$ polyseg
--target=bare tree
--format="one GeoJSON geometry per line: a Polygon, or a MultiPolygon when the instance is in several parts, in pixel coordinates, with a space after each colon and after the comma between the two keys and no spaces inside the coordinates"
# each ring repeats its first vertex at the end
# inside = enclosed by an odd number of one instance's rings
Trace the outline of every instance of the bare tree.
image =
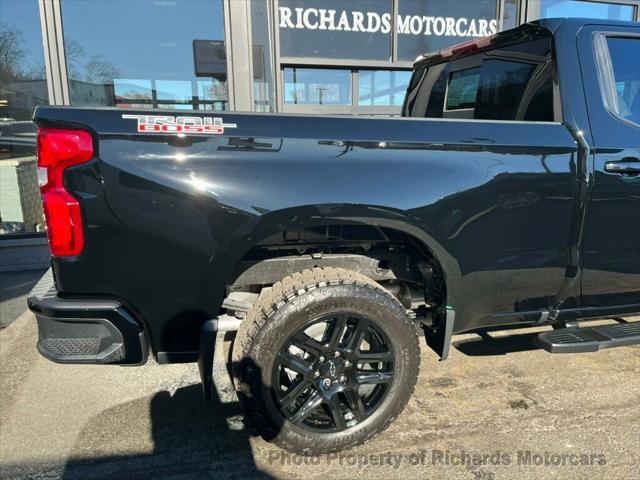
{"type": "Polygon", "coordinates": [[[22,72],[22,68],[26,55],[26,53],[22,46],[24,43],[24,38],[22,32],[11,25],[0,23],[0,75],[4,81],[12,80],[21,76],[22,72]]]}
{"type": "Polygon", "coordinates": [[[86,55],[84,48],[78,41],[71,39],[65,39],[64,46],[65,44],[65,54],[68,73],[70,78],[79,79],[82,77],[81,73],[83,69],[81,62],[86,55]]]}
{"type": "Polygon", "coordinates": [[[100,55],[92,55],[87,61],[85,65],[85,72],[84,79],[89,82],[98,84],[99,83],[109,83],[113,82],[113,79],[119,77],[120,75],[119,69],[100,55]]]}

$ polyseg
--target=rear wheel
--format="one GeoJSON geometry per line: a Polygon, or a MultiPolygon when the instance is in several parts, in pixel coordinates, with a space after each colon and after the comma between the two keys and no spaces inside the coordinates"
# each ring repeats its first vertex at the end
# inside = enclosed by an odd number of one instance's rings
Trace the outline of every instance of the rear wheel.
{"type": "Polygon", "coordinates": [[[377,283],[357,273],[337,268],[325,268],[304,271],[285,278],[276,284],[256,302],[238,332],[233,349],[233,367],[235,384],[247,415],[266,438],[289,450],[310,454],[331,452],[364,443],[388,426],[402,410],[413,391],[419,368],[419,348],[416,332],[402,305],[377,283]]]}

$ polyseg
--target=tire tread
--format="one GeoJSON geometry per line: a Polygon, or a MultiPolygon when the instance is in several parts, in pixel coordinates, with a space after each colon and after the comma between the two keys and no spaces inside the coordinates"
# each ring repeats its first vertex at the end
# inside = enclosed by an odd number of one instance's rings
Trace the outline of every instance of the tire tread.
{"type": "MultiPolygon", "coordinates": [[[[403,306],[392,294],[375,281],[357,272],[335,267],[319,267],[294,273],[277,282],[265,293],[261,295],[247,314],[237,333],[233,347],[232,360],[235,365],[240,365],[243,359],[251,357],[251,350],[256,338],[274,313],[295,298],[315,289],[333,285],[356,285],[376,291],[382,294],[405,314],[397,317],[413,330],[413,325],[403,306]]],[[[300,450],[296,445],[287,444],[277,437],[261,414],[259,404],[250,396],[249,387],[238,380],[244,376],[234,373],[234,382],[247,416],[262,435],[266,438],[272,439],[285,449],[305,454],[328,453],[353,448],[369,441],[387,428],[397,418],[397,414],[389,417],[378,427],[367,433],[365,437],[357,439],[350,443],[333,448],[309,449],[300,450]]],[[[410,351],[417,357],[412,363],[418,366],[413,374],[410,387],[405,390],[403,397],[397,403],[404,405],[412,395],[419,372],[420,352],[417,334],[411,337],[410,351]]]]}

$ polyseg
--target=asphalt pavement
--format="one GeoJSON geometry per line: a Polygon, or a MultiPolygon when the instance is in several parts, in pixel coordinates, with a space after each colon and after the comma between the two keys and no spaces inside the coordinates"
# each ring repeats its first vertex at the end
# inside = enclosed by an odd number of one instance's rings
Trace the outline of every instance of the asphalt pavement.
{"type": "Polygon", "coordinates": [[[0,330],[4,329],[24,313],[26,306],[26,299],[29,292],[46,271],[46,269],[40,270],[25,270],[13,272],[0,272],[0,330]]]}

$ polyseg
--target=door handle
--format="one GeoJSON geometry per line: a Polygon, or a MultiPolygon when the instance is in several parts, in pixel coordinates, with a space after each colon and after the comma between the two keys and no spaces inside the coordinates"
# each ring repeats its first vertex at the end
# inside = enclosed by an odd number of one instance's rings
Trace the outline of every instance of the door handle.
{"type": "Polygon", "coordinates": [[[605,162],[604,171],[610,173],[625,174],[629,174],[633,175],[640,174],[640,160],[634,159],[625,159],[621,161],[613,161],[605,162]]]}

